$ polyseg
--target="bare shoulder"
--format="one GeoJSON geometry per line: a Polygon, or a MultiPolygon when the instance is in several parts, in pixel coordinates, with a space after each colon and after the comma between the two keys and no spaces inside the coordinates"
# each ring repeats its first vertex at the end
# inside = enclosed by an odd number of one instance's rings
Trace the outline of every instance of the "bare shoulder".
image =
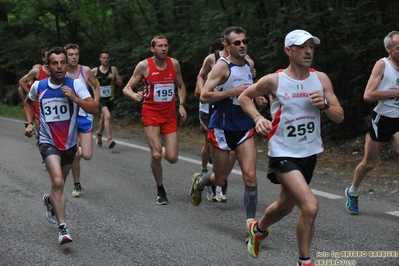
{"type": "Polygon", "coordinates": [[[323,72],[319,71],[315,71],[316,74],[319,79],[322,83],[327,82],[331,82],[327,74],[323,72]]]}
{"type": "Polygon", "coordinates": [[[278,73],[272,73],[268,74],[259,79],[257,83],[254,84],[258,84],[261,87],[266,87],[270,89],[270,90],[277,89],[278,85],[279,79],[278,73]]]}
{"type": "Polygon", "coordinates": [[[145,59],[141,61],[136,65],[134,72],[137,75],[141,75],[145,76],[146,72],[147,72],[149,67],[147,59],[145,59]]]}
{"type": "Polygon", "coordinates": [[[91,72],[91,71],[90,67],[83,65],[82,64],[83,70],[83,72],[86,73],[91,72]]]}

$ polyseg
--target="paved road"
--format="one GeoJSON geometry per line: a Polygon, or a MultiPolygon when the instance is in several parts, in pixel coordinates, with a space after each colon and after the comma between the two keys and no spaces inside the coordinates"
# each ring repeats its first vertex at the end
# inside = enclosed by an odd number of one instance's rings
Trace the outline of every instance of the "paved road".
{"type": "MultiPolygon", "coordinates": [[[[227,204],[204,202],[198,207],[192,206],[188,196],[192,173],[199,168],[199,155],[181,152],[179,162],[173,166],[164,162],[165,185],[170,203],[167,207],[155,204],[156,190],[149,166],[149,153],[145,144],[116,138],[117,144],[113,150],[95,147],[93,159],[89,161],[82,161],[82,181],[84,197],[75,199],[70,196],[73,182],[70,176],[66,183],[67,220],[74,242],[63,246],[57,245],[57,227],[48,223],[44,215],[45,209],[41,201],[41,195],[49,190],[49,176],[41,164],[41,159],[34,140],[24,137],[23,121],[0,117],[0,265],[181,265],[294,265],[297,257],[295,231],[296,211],[271,228],[270,236],[264,243],[264,249],[260,259],[251,259],[244,244],[245,216],[243,204],[243,184],[237,168],[230,177],[227,204]]],[[[313,259],[319,259],[319,263],[344,262],[359,265],[399,265],[399,217],[394,215],[399,209],[397,198],[387,197],[363,197],[364,211],[358,217],[349,215],[345,209],[342,193],[345,184],[325,185],[328,175],[319,176],[312,187],[318,195],[320,209],[316,223],[316,231],[311,251],[313,259]],[[391,253],[371,253],[374,251],[388,251],[391,253]],[[375,255],[386,256],[381,258],[371,257],[375,255]]],[[[257,218],[276,197],[278,189],[266,180],[264,171],[259,171],[259,204],[257,218]]]]}

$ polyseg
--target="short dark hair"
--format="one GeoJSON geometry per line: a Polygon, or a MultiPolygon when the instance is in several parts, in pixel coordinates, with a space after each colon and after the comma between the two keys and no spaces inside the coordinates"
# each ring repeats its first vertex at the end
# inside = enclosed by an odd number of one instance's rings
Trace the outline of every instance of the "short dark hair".
{"type": "Polygon", "coordinates": [[[76,44],[70,43],[72,44],[68,44],[64,46],[65,51],[66,50],[71,49],[76,49],[80,50],[79,46],[76,44]]]}
{"type": "Polygon", "coordinates": [[[49,64],[50,64],[50,57],[53,53],[54,54],[58,55],[62,53],[65,55],[67,61],[68,59],[66,49],[63,49],[65,48],[58,46],[54,46],[56,47],[53,47],[48,51],[46,59],[46,63],[49,64]]]}
{"type": "Polygon", "coordinates": [[[152,39],[150,43],[151,47],[155,47],[155,40],[160,39],[168,39],[163,35],[160,35],[156,36],[152,39]]]}
{"type": "Polygon", "coordinates": [[[49,51],[49,49],[50,48],[46,47],[42,49],[41,54],[42,52],[42,57],[45,57],[45,53],[49,51]]]}
{"type": "Polygon", "coordinates": [[[226,43],[229,43],[229,38],[231,33],[233,32],[237,34],[244,33],[242,34],[246,34],[246,30],[241,27],[237,26],[230,26],[232,27],[227,27],[222,33],[222,37],[226,43]]]}
{"type": "Polygon", "coordinates": [[[209,53],[214,53],[218,50],[220,50],[220,51],[224,49],[224,48],[223,44],[219,41],[220,42],[215,42],[210,45],[209,49],[209,53]]]}
{"type": "Polygon", "coordinates": [[[99,56],[100,58],[103,53],[110,55],[109,54],[109,52],[104,50],[100,52],[99,56]]]}

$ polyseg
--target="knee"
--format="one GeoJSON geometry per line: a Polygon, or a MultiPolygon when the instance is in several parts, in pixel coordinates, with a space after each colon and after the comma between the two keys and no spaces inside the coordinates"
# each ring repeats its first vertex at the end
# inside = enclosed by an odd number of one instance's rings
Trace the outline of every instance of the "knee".
{"type": "Polygon", "coordinates": [[[169,157],[166,153],[165,158],[170,164],[174,164],[177,163],[178,160],[178,156],[176,155],[170,156],[169,157]]]}
{"type": "Polygon", "coordinates": [[[111,120],[111,114],[109,113],[105,113],[107,114],[103,114],[103,115],[104,120],[108,120],[107,121],[111,120]]]}
{"type": "Polygon", "coordinates": [[[310,222],[314,222],[318,212],[318,204],[317,202],[318,201],[307,204],[299,209],[299,212],[302,217],[310,222]]]}
{"type": "Polygon", "coordinates": [[[251,172],[243,174],[244,185],[245,184],[247,186],[257,186],[256,175],[255,171],[251,171],[251,172]]]}
{"type": "Polygon", "coordinates": [[[81,157],[86,160],[90,160],[92,157],[92,152],[88,151],[90,152],[82,152],[81,157]]]}
{"type": "Polygon", "coordinates": [[[79,153],[79,157],[81,157],[78,159],[82,158],[86,160],[90,160],[92,157],[92,148],[89,147],[91,146],[84,145],[82,143],[82,147],[80,147],[79,148],[79,152],[77,154],[79,153]],[[83,147],[84,146],[84,149],[83,147]]]}
{"type": "Polygon", "coordinates": [[[361,167],[368,172],[374,169],[376,165],[376,163],[374,162],[364,162],[366,163],[361,163],[360,167],[361,167]]]}
{"type": "Polygon", "coordinates": [[[156,163],[160,163],[162,159],[162,154],[158,153],[154,153],[153,155],[152,153],[152,157],[151,160],[156,163]]]}
{"type": "Polygon", "coordinates": [[[64,186],[65,182],[64,183],[64,179],[61,174],[59,177],[58,175],[53,177],[52,178],[51,186],[52,190],[62,190],[64,186]]]}

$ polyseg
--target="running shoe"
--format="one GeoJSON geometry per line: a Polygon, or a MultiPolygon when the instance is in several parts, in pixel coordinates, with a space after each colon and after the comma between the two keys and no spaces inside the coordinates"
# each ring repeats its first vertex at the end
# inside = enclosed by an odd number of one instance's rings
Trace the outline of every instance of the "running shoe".
{"type": "Polygon", "coordinates": [[[59,228],[58,239],[59,245],[62,245],[67,243],[72,242],[72,239],[69,233],[69,231],[65,225],[60,225],[59,228]]]}
{"type": "Polygon", "coordinates": [[[254,229],[257,223],[257,221],[256,220],[252,220],[247,223],[247,229],[249,233],[250,237],[249,241],[247,245],[248,251],[253,258],[257,258],[260,256],[262,249],[262,245],[261,241],[265,238],[265,234],[263,233],[255,232],[254,229]]]}
{"type": "Polygon", "coordinates": [[[81,197],[82,195],[82,188],[80,182],[79,184],[75,184],[74,187],[73,191],[72,192],[72,197],[81,197]]]}
{"type": "Polygon", "coordinates": [[[158,195],[157,198],[157,204],[160,205],[168,205],[168,200],[166,196],[166,194],[164,195],[158,195]]]}
{"type": "Polygon", "coordinates": [[[201,202],[202,198],[202,192],[203,190],[198,189],[197,186],[197,181],[202,177],[200,173],[196,173],[193,175],[192,182],[192,186],[189,194],[191,199],[191,203],[196,206],[199,206],[201,202]]]}
{"type": "Polygon", "coordinates": [[[220,202],[225,203],[227,202],[226,190],[222,189],[224,188],[219,186],[216,189],[216,200],[220,202]]]}
{"type": "Polygon", "coordinates": [[[205,187],[205,188],[207,195],[207,200],[211,202],[217,202],[215,190],[215,187],[213,186],[209,186],[205,187]]]}
{"type": "Polygon", "coordinates": [[[50,196],[49,194],[45,194],[43,195],[43,199],[44,205],[45,205],[47,209],[46,210],[46,217],[49,222],[53,224],[57,224],[58,222],[52,206],[50,202],[50,196]]]}
{"type": "Polygon", "coordinates": [[[208,170],[206,169],[202,169],[201,168],[200,173],[202,177],[203,175],[208,173],[208,170]]]}
{"type": "MultiPolygon", "coordinates": [[[[245,243],[247,246],[250,239],[250,235],[248,231],[248,228],[245,233],[245,243]]],[[[267,228],[264,233],[265,238],[268,237],[269,233],[269,228],[267,228]]],[[[254,220],[255,219],[248,219],[247,222],[247,229],[248,227],[248,223],[254,220]]]]}
{"type": "Polygon", "coordinates": [[[354,196],[350,195],[349,191],[349,187],[345,189],[345,195],[347,199],[346,204],[346,208],[351,214],[356,215],[358,214],[358,197],[360,196],[354,196]]]}
{"type": "Polygon", "coordinates": [[[298,263],[297,261],[296,266],[314,266],[313,262],[305,263],[303,264],[299,262],[298,263]]]}
{"type": "Polygon", "coordinates": [[[102,135],[97,132],[96,133],[96,138],[97,138],[96,142],[99,147],[103,146],[102,145],[102,135]]]}
{"type": "Polygon", "coordinates": [[[110,138],[109,140],[108,138],[108,148],[111,149],[116,145],[116,144],[114,140],[110,138]]]}
{"type": "Polygon", "coordinates": [[[47,171],[47,167],[45,162],[43,160],[42,163],[45,171],[47,171]]]}

